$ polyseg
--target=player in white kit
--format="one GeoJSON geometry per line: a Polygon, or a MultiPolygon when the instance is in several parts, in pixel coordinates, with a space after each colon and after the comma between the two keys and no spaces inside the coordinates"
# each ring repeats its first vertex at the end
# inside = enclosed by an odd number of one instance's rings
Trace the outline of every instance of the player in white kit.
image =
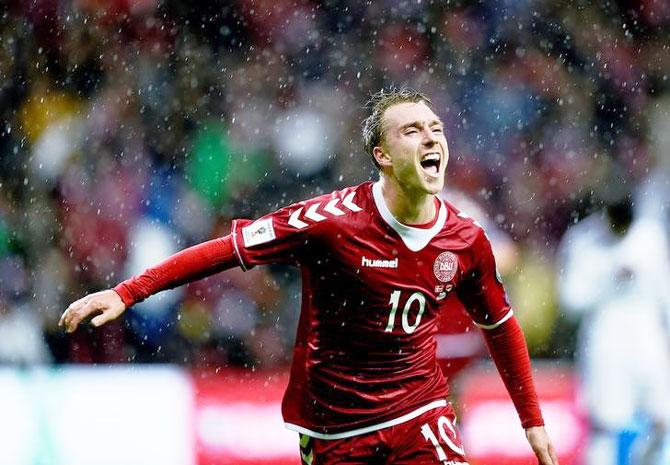
{"type": "Polygon", "coordinates": [[[585,460],[586,465],[616,465],[619,454],[619,434],[632,424],[637,415],[644,415],[652,425],[649,440],[636,445],[633,462],[646,465],[659,465],[660,444],[670,419],[670,288],[670,265],[668,245],[662,225],[652,218],[633,218],[633,203],[630,196],[625,195],[608,205],[604,211],[595,213],[568,230],[559,249],[560,270],[559,295],[562,308],[568,315],[581,318],[577,356],[581,381],[581,399],[589,415],[591,433],[585,460]]]}

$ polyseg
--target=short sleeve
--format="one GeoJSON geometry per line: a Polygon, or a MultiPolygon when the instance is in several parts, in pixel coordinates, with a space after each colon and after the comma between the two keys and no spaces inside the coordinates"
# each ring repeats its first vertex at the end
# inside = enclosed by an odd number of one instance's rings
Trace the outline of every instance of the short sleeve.
{"type": "Polygon", "coordinates": [[[315,225],[304,222],[299,218],[303,205],[299,203],[275,211],[256,220],[238,219],[233,221],[231,232],[235,252],[242,268],[246,270],[261,264],[279,263],[296,265],[300,263],[306,252],[311,238],[315,233],[315,225]]]}
{"type": "Polygon", "coordinates": [[[499,326],[513,316],[513,313],[496,267],[495,260],[490,243],[483,230],[477,236],[472,246],[472,261],[473,265],[466,278],[458,290],[459,297],[474,320],[475,325],[483,329],[493,329],[499,326]]]}

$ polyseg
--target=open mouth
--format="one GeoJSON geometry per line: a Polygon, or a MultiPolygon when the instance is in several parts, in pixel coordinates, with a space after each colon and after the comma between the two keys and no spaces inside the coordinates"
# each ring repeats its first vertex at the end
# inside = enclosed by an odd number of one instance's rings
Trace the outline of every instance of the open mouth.
{"type": "Polygon", "coordinates": [[[440,162],[441,158],[440,153],[434,152],[432,153],[428,153],[423,156],[420,162],[421,166],[426,173],[432,176],[437,176],[439,172],[440,166],[440,162]]]}

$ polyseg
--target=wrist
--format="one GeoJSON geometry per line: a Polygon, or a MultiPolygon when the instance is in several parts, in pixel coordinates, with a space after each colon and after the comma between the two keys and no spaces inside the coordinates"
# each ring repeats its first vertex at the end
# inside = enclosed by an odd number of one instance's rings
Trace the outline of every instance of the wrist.
{"type": "Polygon", "coordinates": [[[112,290],[118,294],[125,307],[127,308],[131,307],[135,302],[132,295],[127,288],[123,282],[115,286],[112,290]]]}
{"type": "Polygon", "coordinates": [[[544,425],[539,425],[535,426],[531,426],[524,429],[526,437],[528,438],[544,431],[545,430],[544,425]]]}

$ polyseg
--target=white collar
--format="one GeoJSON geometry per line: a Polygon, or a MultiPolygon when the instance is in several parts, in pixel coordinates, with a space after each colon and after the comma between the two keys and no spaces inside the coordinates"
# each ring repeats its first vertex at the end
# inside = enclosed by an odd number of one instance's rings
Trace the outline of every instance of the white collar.
{"type": "Polygon", "coordinates": [[[373,199],[379,212],[386,223],[397,232],[405,244],[411,251],[416,252],[424,248],[430,241],[443,227],[446,222],[447,216],[447,210],[442,200],[438,198],[440,206],[437,220],[433,226],[427,229],[408,226],[399,222],[390,211],[383,196],[381,181],[378,181],[373,184],[372,189],[373,199]]]}

